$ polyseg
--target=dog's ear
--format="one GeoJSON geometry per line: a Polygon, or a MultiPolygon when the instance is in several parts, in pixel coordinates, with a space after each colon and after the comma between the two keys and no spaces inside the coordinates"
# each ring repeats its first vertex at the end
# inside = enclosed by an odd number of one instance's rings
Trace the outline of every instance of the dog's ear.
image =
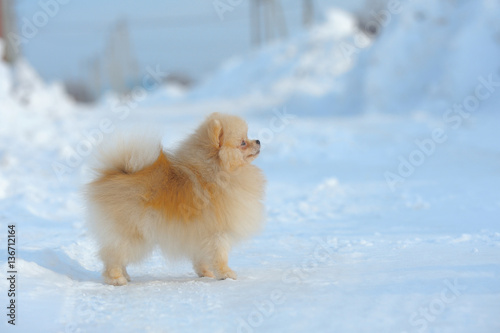
{"type": "Polygon", "coordinates": [[[219,120],[215,119],[211,120],[210,121],[208,127],[208,136],[211,144],[214,148],[218,149],[222,146],[223,138],[223,129],[221,124],[219,120]]]}

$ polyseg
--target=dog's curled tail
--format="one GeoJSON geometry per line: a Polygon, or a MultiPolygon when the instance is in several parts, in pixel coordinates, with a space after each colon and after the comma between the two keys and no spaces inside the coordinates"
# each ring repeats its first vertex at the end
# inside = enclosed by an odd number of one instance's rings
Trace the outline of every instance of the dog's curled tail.
{"type": "Polygon", "coordinates": [[[161,141],[161,135],[155,132],[128,133],[123,132],[114,134],[114,135],[104,140],[95,152],[93,160],[90,165],[93,170],[99,174],[112,172],[127,173],[134,173],[154,163],[162,150],[161,141]]]}

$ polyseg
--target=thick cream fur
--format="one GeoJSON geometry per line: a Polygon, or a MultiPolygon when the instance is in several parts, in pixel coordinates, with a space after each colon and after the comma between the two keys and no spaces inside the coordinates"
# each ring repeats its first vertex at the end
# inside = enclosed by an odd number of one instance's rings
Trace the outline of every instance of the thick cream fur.
{"type": "Polygon", "coordinates": [[[201,276],[215,277],[221,279],[236,278],[236,274],[228,267],[228,255],[233,245],[258,231],[263,221],[264,210],[262,202],[264,194],[265,180],[261,170],[249,163],[260,153],[260,143],[247,139],[247,124],[238,117],[214,113],[208,117],[194,133],[189,137],[171,154],[162,150],[158,136],[137,136],[126,139],[121,136],[109,141],[96,158],[96,179],[87,186],[86,193],[88,204],[88,224],[99,245],[99,254],[105,266],[103,276],[108,284],[123,285],[130,279],[125,269],[129,263],[138,262],[159,245],[165,256],[172,258],[187,258],[192,260],[195,271],[201,276]]]}

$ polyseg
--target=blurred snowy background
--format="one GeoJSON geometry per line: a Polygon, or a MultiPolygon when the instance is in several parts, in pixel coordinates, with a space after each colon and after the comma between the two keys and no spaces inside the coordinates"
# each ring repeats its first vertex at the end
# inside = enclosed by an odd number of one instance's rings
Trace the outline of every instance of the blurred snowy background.
{"type": "Polygon", "coordinates": [[[394,0],[390,1],[294,0],[137,1],[5,0],[0,2],[0,32],[3,60],[0,65],[0,244],[7,249],[7,225],[16,224],[17,238],[16,326],[8,324],[7,250],[0,257],[0,304],[5,310],[0,327],[8,332],[188,332],[500,332],[500,96],[500,0],[394,0]],[[86,234],[80,188],[88,178],[87,160],[92,151],[117,128],[135,126],[161,128],[166,146],[174,146],[213,110],[241,115],[249,122],[250,136],[262,140],[263,152],[256,161],[268,178],[266,227],[260,235],[234,250],[229,263],[240,275],[237,281],[217,281],[197,278],[188,263],[168,263],[156,252],[147,262],[131,267],[132,284],[120,288],[103,285],[93,241],[86,234]]]}

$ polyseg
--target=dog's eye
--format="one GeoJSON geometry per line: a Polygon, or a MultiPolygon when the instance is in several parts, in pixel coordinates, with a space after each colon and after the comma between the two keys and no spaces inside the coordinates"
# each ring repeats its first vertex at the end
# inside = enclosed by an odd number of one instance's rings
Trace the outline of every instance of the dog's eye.
{"type": "Polygon", "coordinates": [[[241,143],[241,146],[246,146],[246,143],[244,139],[241,143]]]}

